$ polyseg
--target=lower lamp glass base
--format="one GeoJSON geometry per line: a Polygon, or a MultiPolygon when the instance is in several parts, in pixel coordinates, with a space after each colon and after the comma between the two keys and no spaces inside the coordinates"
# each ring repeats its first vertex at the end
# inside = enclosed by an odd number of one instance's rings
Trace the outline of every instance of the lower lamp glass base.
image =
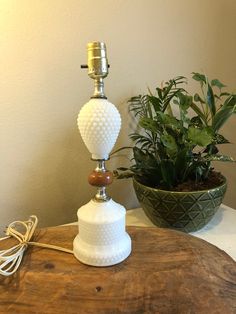
{"type": "Polygon", "coordinates": [[[84,264],[95,266],[110,266],[121,262],[129,256],[131,252],[131,240],[125,229],[125,217],[126,211],[124,207],[111,199],[106,202],[97,202],[92,200],[78,210],[79,233],[74,240],[73,245],[73,249],[75,257],[84,264]]]}
{"type": "Polygon", "coordinates": [[[75,238],[74,243],[74,254],[77,259],[81,262],[88,265],[94,266],[98,266],[102,267],[105,266],[109,266],[117,264],[125,260],[130,254],[131,250],[130,239],[128,234],[125,234],[125,236],[120,242],[113,245],[107,246],[91,246],[85,243],[80,239],[79,235],[75,238]]]}

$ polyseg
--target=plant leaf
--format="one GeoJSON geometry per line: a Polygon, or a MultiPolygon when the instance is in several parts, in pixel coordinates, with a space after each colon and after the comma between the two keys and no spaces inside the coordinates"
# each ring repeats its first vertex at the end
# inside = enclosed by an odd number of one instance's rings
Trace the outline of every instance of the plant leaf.
{"type": "Polygon", "coordinates": [[[159,99],[162,100],[163,100],[163,90],[162,89],[157,87],[156,90],[158,94],[159,99]]]}
{"type": "Polygon", "coordinates": [[[157,116],[156,118],[159,123],[163,125],[170,125],[173,129],[178,128],[182,127],[181,126],[181,125],[178,119],[173,116],[171,116],[167,114],[160,111],[158,113],[157,111],[157,116]]]}
{"type": "Polygon", "coordinates": [[[216,134],[215,134],[213,139],[214,143],[218,145],[219,144],[225,144],[230,143],[224,136],[218,133],[216,134]]]}
{"type": "Polygon", "coordinates": [[[193,76],[192,77],[193,79],[200,82],[202,86],[204,82],[205,84],[206,82],[206,76],[202,74],[196,72],[192,72],[193,76]]]}
{"type": "Polygon", "coordinates": [[[160,164],[160,167],[163,180],[162,179],[162,184],[168,188],[172,188],[175,181],[175,169],[174,165],[172,161],[167,159],[168,160],[162,160],[160,164]]]}
{"type": "Polygon", "coordinates": [[[114,170],[113,173],[114,178],[119,179],[125,179],[130,178],[134,176],[134,173],[130,171],[127,171],[119,173],[117,170],[114,170]]]}
{"type": "Polygon", "coordinates": [[[150,131],[155,133],[159,129],[159,125],[158,125],[157,121],[153,120],[154,119],[143,117],[145,118],[141,118],[139,122],[139,125],[143,128],[150,131]]]}
{"type": "Polygon", "coordinates": [[[184,112],[186,112],[187,109],[191,106],[193,98],[191,97],[193,96],[186,95],[181,92],[182,93],[178,93],[178,95],[180,102],[179,100],[179,105],[184,112]]]}
{"type": "Polygon", "coordinates": [[[220,92],[220,97],[223,96],[230,96],[231,94],[227,92],[222,92],[221,94],[220,92]]]}
{"type": "Polygon", "coordinates": [[[217,79],[213,79],[211,82],[211,85],[214,86],[219,87],[217,88],[222,89],[224,87],[225,87],[227,86],[222,83],[217,79]]]}
{"type": "Polygon", "coordinates": [[[207,124],[207,119],[205,115],[204,114],[194,102],[192,102],[191,105],[191,107],[202,120],[203,121],[206,126],[207,124]]]}
{"type": "Polygon", "coordinates": [[[236,94],[234,94],[230,95],[227,99],[225,99],[224,105],[223,103],[222,109],[230,107],[234,107],[236,104],[236,94]]]}
{"type": "Polygon", "coordinates": [[[215,101],[214,94],[212,89],[209,83],[207,86],[207,103],[209,107],[212,114],[212,118],[214,116],[216,112],[215,101]]]}
{"type": "Polygon", "coordinates": [[[206,129],[201,129],[193,127],[190,127],[188,130],[188,138],[193,144],[201,146],[206,146],[212,142],[212,138],[210,134],[208,133],[206,129]]]}
{"type": "Polygon", "coordinates": [[[167,153],[171,156],[175,155],[177,153],[178,149],[175,139],[170,135],[166,133],[162,135],[161,135],[160,139],[161,139],[162,144],[166,147],[167,153]]]}
{"type": "Polygon", "coordinates": [[[200,117],[198,116],[193,116],[195,117],[191,118],[190,123],[191,126],[202,127],[203,125],[203,123],[200,117]]]}
{"type": "Polygon", "coordinates": [[[156,111],[160,111],[161,109],[160,101],[157,97],[153,96],[147,95],[148,98],[151,103],[152,104],[155,111],[156,113],[156,111]]]}
{"type": "Polygon", "coordinates": [[[236,105],[233,107],[222,107],[216,114],[213,118],[212,123],[212,127],[215,133],[216,132],[217,132],[229,118],[233,113],[236,113],[236,105]]]}
{"type": "Polygon", "coordinates": [[[186,168],[188,167],[190,159],[189,150],[188,146],[187,148],[186,146],[185,148],[179,151],[176,157],[175,164],[176,174],[178,178],[178,180],[182,182],[183,179],[184,181],[184,173],[186,172],[186,168]]]}
{"type": "Polygon", "coordinates": [[[217,161],[232,162],[236,162],[232,157],[224,155],[217,154],[213,155],[215,154],[212,155],[208,155],[203,157],[202,160],[203,161],[217,161]]]}
{"type": "Polygon", "coordinates": [[[203,99],[202,99],[198,93],[195,93],[194,96],[194,101],[198,102],[205,103],[203,99]]]}
{"type": "Polygon", "coordinates": [[[214,144],[209,144],[203,152],[209,154],[217,154],[219,150],[218,149],[214,144]]]}

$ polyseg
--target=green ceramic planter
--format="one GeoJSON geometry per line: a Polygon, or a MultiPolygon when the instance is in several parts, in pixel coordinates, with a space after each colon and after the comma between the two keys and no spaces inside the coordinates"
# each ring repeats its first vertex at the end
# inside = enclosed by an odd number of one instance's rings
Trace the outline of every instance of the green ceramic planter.
{"type": "Polygon", "coordinates": [[[142,208],[147,216],[153,223],[159,227],[163,227],[175,229],[186,232],[191,232],[199,230],[207,224],[212,218],[221,204],[227,188],[227,183],[224,177],[224,182],[218,187],[208,190],[192,192],[181,192],[167,191],[153,188],[143,185],[133,178],[133,183],[136,194],[142,208]]]}

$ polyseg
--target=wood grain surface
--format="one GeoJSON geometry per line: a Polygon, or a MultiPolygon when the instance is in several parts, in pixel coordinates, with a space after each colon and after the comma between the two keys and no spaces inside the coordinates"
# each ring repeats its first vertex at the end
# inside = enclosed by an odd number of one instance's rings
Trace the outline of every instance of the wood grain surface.
{"type": "MultiPolygon", "coordinates": [[[[202,313],[206,314],[213,313],[227,314],[236,313],[236,263],[225,253],[207,242],[186,234],[168,229],[129,227],[127,229],[132,239],[133,250],[129,258],[122,263],[115,266],[101,268],[84,265],[77,261],[73,255],[60,252],[32,247],[27,250],[21,268],[14,276],[7,278],[0,276],[0,313],[64,313],[107,313],[112,314],[125,313],[129,314],[138,313],[174,313],[185,314],[202,313]]],[[[36,237],[37,241],[58,245],[68,248],[72,248],[72,241],[77,232],[77,226],[66,226],[64,227],[55,227],[39,230],[36,237]]],[[[4,246],[10,245],[10,241],[5,241],[4,246]]]]}

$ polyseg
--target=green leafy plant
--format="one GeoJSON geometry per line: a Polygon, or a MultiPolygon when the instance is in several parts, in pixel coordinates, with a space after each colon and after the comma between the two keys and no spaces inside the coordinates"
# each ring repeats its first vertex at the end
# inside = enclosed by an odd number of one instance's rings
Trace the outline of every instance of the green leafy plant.
{"type": "Polygon", "coordinates": [[[157,87],[154,95],[149,90],[149,94],[132,97],[129,101],[130,112],[134,115],[137,120],[138,127],[136,132],[131,134],[130,137],[134,142],[133,153],[133,165],[129,168],[118,168],[115,173],[118,178],[130,177],[134,175],[141,182],[152,187],[159,187],[167,189],[175,189],[176,186],[190,180],[196,183],[207,181],[212,174],[212,161],[235,161],[230,157],[220,154],[218,146],[229,142],[223,135],[219,133],[220,129],[233,113],[236,113],[236,95],[221,91],[226,87],[217,79],[210,81],[205,75],[194,72],[192,78],[200,84],[200,93],[196,93],[192,96],[184,88],[187,82],[186,78],[182,76],[177,77],[168,81],[163,86],[157,87]],[[174,116],[173,111],[177,108],[178,114],[174,116]]]}

